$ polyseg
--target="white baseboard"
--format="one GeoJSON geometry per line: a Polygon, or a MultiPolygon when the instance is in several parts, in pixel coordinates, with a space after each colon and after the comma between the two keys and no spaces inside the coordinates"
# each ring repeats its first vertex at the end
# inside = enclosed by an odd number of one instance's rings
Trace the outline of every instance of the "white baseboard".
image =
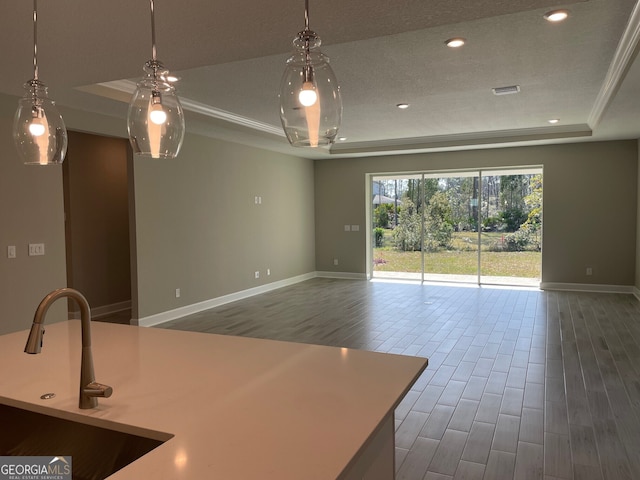
{"type": "Polygon", "coordinates": [[[363,280],[367,280],[367,275],[364,273],[340,272],[321,271],[317,271],[316,274],[317,277],[325,278],[346,279],[363,280]]]}
{"type": "Polygon", "coordinates": [[[614,293],[635,294],[634,290],[638,290],[634,286],[616,285],[581,284],[575,283],[541,282],[540,287],[543,290],[575,291],[578,292],[607,293],[614,293]]]}
{"type": "MultiPolygon", "coordinates": [[[[131,309],[131,300],[120,302],[112,304],[96,307],[91,307],[91,318],[99,318],[123,311],[131,309]]],[[[80,317],[80,310],[69,310],[69,319],[76,319],[80,317]]]]}
{"type": "Polygon", "coordinates": [[[633,294],[639,301],[640,299],[640,289],[634,286],[633,289],[633,294]]]}
{"type": "Polygon", "coordinates": [[[317,277],[317,271],[305,274],[241,291],[189,305],[168,311],[138,319],[138,325],[144,327],[149,327],[179,318],[240,300],[298,283],[317,277]]]}

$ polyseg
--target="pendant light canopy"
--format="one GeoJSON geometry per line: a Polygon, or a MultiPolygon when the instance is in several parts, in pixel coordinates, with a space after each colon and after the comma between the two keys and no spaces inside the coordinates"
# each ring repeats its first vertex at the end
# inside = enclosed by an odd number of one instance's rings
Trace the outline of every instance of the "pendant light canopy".
{"type": "Polygon", "coordinates": [[[13,130],[14,143],[21,158],[25,164],[42,165],[62,164],[66,153],[67,145],[67,131],[63,120],[54,102],[48,98],[47,86],[38,79],[37,48],[37,0],[33,0],[33,17],[34,51],[33,58],[34,74],[33,78],[24,84],[25,94],[20,100],[14,119],[13,130]]]}
{"type": "Polygon", "coordinates": [[[342,113],[342,102],[339,87],[334,73],[329,64],[329,58],[318,50],[322,42],[318,35],[309,28],[309,15],[308,0],[305,0],[305,27],[293,40],[295,51],[287,61],[280,88],[280,115],[283,128],[288,140],[293,146],[304,147],[315,147],[331,145],[334,141],[341,123],[342,113]]]}
{"type": "Polygon", "coordinates": [[[154,0],[150,0],[151,14],[152,49],[152,59],[146,62],[143,68],[146,74],[138,83],[130,103],[128,113],[128,127],[129,137],[134,153],[153,158],[175,158],[179,153],[184,137],[185,126],[183,110],[174,87],[168,80],[169,72],[156,57],[155,25],[154,12],[154,0]]]}

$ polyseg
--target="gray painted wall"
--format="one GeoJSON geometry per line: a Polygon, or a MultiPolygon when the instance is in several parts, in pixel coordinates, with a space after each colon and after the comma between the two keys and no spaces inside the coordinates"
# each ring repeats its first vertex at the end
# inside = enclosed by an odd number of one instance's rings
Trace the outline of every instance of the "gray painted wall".
{"type": "MultiPolygon", "coordinates": [[[[195,135],[187,135],[183,150],[177,160],[134,159],[132,167],[135,190],[135,202],[132,255],[138,255],[132,267],[133,308],[142,317],[315,271],[314,188],[312,161],[195,135]],[[262,196],[262,205],[254,204],[254,196],[262,196]],[[175,288],[181,288],[181,298],[175,298],[175,288]],[[260,270],[262,276],[255,280],[254,272],[260,270]],[[268,267],[272,275],[265,276],[268,267]]],[[[58,167],[38,168],[24,166],[18,161],[11,136],[12,120],[18,99],[0,94],[0,148],[3,153],[0,167],[0,302],[3,312],[0,322],[0,334],[29,328],[38,303],[50,290],[66,286],[62,169],[58,167]],[[28,242],[46,243],[46,256],[26,257],[28,242]],[[6,245],[17,245],[18,259],[6,259],[6,245]]],[[[126,136],[126,123],[120,119],[62,109],[68,129],[119,137],[126,136]]],[[[66,302],[60,300],[50,311],[50,322],[66,319],[66,302]]]]}
{"type": "MultiPolygon", "coordinates": [[[[19,159],[13,143],[12,134],[13,113],[17,107],[17,99],[0,96],[0,185],[0,304],[2,311],[0,318],[0,334],[26,329],[31,325],[34,313],[41,299],[52,290],[66,285],[65,268],[65,250],[62,181],[62,169],[55,167],[24,166],[19,159]],[[45,256],[28,257],[28,243],[45,243],[45,256]],[[7,248],[10,244],[16,247],[17,255],[15,259],[7,259],[7,248]]],[[[66,318],[66,301],[57,301],[47,315],[47,322],[59,321],[66,318]]]]}
{"type": "Polygon", "coordinates": [[[307,273],[315,271],[314,189],[312,161],[194,135],[187,135],[178,160],[150,160],[135,158],[134,163],[138,273],[138,314],[140,318],[307,273]],[[181,289],[181,298],[174,297],[176,288],[181,289]],[[256,195],[262,198],[262,204],[255,204],[256,195]],[[255,271],[260,271],[260,279],[254,279],[255,271]],[[272,275],[265,275],[268,268],[272,275]]]}
{"type": "Polygon", "coordinates": [[[582,283],[631,286],[635,284],[638,165],[638,147],[636,141],[621,141],[510,148],[380,157],[323,160],[315,162],[316,206],[316,270],[361,273],[366,273],[365,185],[367,173],[430,171],[536,165],[544,165],[543,282],[582,283]],[[344,224],[361,224],[360,232],[344,232],[344,224]],[[593,276],[585,276],[585,266],[593,266],[593,276]],[[333,266],[333,258],[338,258],[339,266],[333,266]]]}

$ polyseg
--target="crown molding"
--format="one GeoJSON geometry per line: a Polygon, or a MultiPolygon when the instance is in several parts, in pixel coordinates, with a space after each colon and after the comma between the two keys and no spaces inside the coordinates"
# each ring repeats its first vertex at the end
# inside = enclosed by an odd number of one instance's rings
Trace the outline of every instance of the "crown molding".
{"type": "MultiPolygon", "coordinates": [[[[197,101],[180,96],[180,102],[184,110],[200,114],[208,117],[213,118],[259,131],[282,137],[286,137],[282,128],[235,114],[224,110],[218,109],[197,101]]],[[[136,88],[135,82],[128,80],[118,80],[95,84],[100,90],[109,89],[128,94],[133,94],[136,88]]],[[[83,90],[104,95],[104,93],[99,93],[97,89],[92,89],[93,85],[88,87],[83,87],[83,90]]]]}
{"type": "Polygon", "coordinates": [[[588,124],[592,130],[596,129],[603,117],[607,109],[613,100],[638,52],[638,45],[640,41],[640,1],[635,5],[624,32],[618,45],[602,86],[588,118],[588,124]]]}
{"type": "Polygon", "coordinates": [[[500,144],[566,138],[587,137],[592,135],[592,130],[585,124],[531,128],[446,135],[406,138],[377,141],[334,144],[331,149],[330,154],[346,154],[384,152],[396,152],[410,150],[424,150],[483,145],[500,144]]]}

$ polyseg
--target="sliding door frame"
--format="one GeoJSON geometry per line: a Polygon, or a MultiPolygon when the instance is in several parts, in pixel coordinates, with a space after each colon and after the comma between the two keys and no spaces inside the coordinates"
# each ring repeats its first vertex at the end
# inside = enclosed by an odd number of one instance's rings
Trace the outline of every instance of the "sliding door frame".
{"type": "MultiPolygon", "coordinates": [[[[411,172],[370,173],[365,175],[366,209],[366,224],[368,233],[366,237],[366,276],[369,281],[375,278],[373,267],[373,256],[374,242],[372,241],[374,224],[372,203],[374,178],[385,177],[415,177],[420,175],[419,195],[424,195],[425,178],[429,178],[454,177],[458,174],[472,174],[477,173],[478,185],[477,200],[478,204],[476,221],[477,225],[477,261],[476,280],[475,285],[491,285],[491,283],[482,282],[482,229],[483,182],[484,177],[495,175],[542,174],[544,179],[543,165],[528,165],[527,166],[497,167],[470,169],[442,170],[411,172]]],[[[424,224],[425,220],[425,207],[423,198],[421,216],[422,225],[421,230],[421,269],[420,282],[425,283],[425,250],[424,246],[425,236],[424,224]]],[[[540,262],[540,269],[542,268],[542,256],[540,262]]],[[[542,271],[540,270],[540,282],[542,277],[542,271]]],[[[543,224],[539,235],[542,235],[543,224]]],[[[473,284],[475,282],[464,282],[473,284]]]]}

